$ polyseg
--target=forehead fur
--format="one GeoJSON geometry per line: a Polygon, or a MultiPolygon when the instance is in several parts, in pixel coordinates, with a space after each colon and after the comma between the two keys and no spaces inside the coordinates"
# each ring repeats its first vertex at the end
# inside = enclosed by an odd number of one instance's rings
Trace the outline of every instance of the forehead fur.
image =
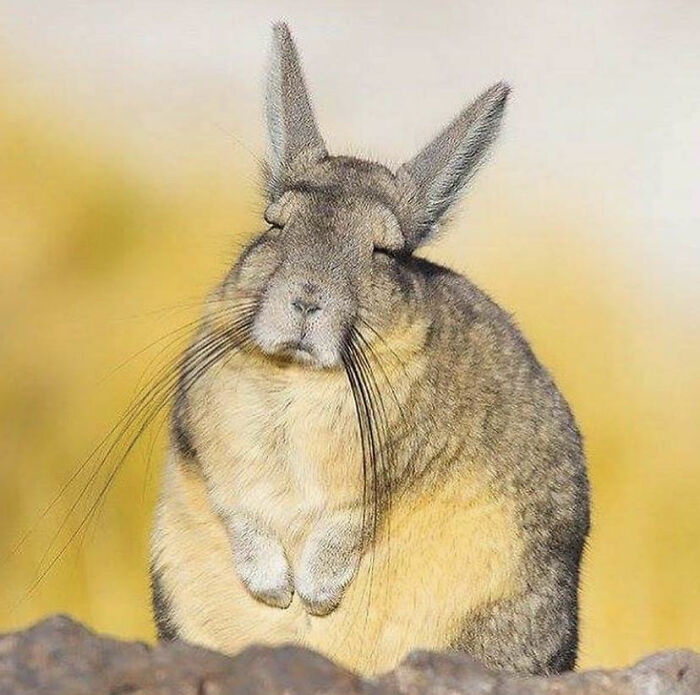
{"type": "Polygon", "coordinates": [[[325,155],[319,158],[300,158],[287,168],[278,188],[279,194],[275,196],[270,196],[270,200],[281,199],[287,192],[316,193],[330,194],[330,198],[350,200],[368,199],[375,201],[388,209],[395,217],[404,232],[409,231],[413,208],[413,197],[409,188],[387,167],[379,163],[348,156],[337,156],[325,155]]]}

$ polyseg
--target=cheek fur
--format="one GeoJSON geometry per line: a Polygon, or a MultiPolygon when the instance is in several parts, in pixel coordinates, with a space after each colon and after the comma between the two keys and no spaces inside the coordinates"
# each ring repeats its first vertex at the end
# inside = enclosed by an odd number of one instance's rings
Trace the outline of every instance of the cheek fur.
{"type": "Polygon", "coordinates": [[[375,253],[365,281],[361,286],[360,297],[360,312],[362,316],[376,327],[384,326],[402,313],[402,292],[399,283],[397,282],[393,259],[381,253],[375,253]]]}
{"type": "Polygon", "coordinates": [[[262,293],[273,276],[281,261],[281,254],[270,240],[256,242],[254,246],[246,251],[235,266],[231,275],[232,284],[235,291],[262,293]]]}

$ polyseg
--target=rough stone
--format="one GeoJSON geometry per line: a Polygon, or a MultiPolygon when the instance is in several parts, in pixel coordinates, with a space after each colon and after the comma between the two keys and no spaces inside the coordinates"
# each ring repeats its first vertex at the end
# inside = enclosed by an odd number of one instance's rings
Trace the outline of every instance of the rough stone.
{"type": "Polygon", "coordinates": [[[281,695],[668,695],[700,695],[700,655],[690,650],[667,651],[650,656],[630,668],[612,671],[592,671],[545,678],[521,678],[491,671],[466,655],[455,653],[414,652],[393,671],[373,680],[362,679],[312,651],[297,647],[252,647],[233,657],[177,642],[152,646],[137,642],[125,642],[97,635],[66,616],[53,616],[24,631],[0,636],[0,695],[281,695]]]}

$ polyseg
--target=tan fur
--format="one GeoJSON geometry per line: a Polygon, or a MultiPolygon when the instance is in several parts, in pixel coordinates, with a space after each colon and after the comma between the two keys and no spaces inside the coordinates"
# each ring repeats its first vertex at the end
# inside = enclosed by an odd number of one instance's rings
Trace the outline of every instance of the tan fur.
{"type": "MultiPolygon", "coordinates": [[[[253,599],[236,575],[226,530],[211,506],[211,490],[262,517],[273,528],[294,558],[310,524],[331,510],[355,503],[362,495],[361,457],[351,396],[344,372],[315,371],[242,353],[199,388],[208,389],[195,428],[212,435],[199,445],[210,490],[198,468],[170,453],[154,537],[154,551],[166,595],[188,599],[173,601],[173,617],[184,639],[233,653],[250,644],[293,642],[310,646],[363,673],[374,673],[390,668],[412,648],[448,646],[457,627],[450,622],[477,606],[515,593],[521,545],[512,506],[503,498],[494,495],[477,473],[465,473],[463,467],[447,479],[426,479],[395,499],[373,551],[364,554],[358,573],[337,610],[323,618],[307,614],[296,596],[288,610],[271,607],[253,599]]],[[[400,370],[419,376],[423,366],[418,351],[425,329],[419,325],[397,331],[386,347],[401,364],[400,370]]]]}
{"type": "Polygon", "coordinates": [[[175,621],[182,626],[182,636],[189,641],[234,653],[253,643],[279,644],[293,642],[312,647],[355,670],[370,674],[389,669],[412,648],[447,648],[453,635],[451,620],[484,603],[513,595],[517,590],[514,580],[521,549],[511,507],[503,500],[494,499],[484,490],[474,495],[477,481],[446,481],[439,490],[424,489],[421,495],[413,494],[397,502],[390,518],[390,537],[383,536],[374,554],[366,555],[340,607],[328,616],[318,617],[307,614],[296,597],[288,609],[280,610],[255,600],[237,578],[225,529],[209,506],[204,483],[196,471],[171,458],[163,501],[159,509],[154,550],[162,566],[164,587],[169,594],[186,595],[188,600],[176,603],[175,621]]]}

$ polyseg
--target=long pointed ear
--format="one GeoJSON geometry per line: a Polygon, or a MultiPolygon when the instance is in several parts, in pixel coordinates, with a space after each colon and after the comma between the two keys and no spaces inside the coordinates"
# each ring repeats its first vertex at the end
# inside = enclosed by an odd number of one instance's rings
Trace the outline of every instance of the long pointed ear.
{"type": "Polygon", "coordinates": [[[430,236],[440,219],[455,202],[459,194],[481,165],[497,136],[510,87],[502,82],[494,85],[482,94],[416,156],[397,171],[397,178],[404,187],[412,209],[412,229],[406,231],[408,248],[415,249],[430,236]]]}
{"type": "Polygon", "coordinates": [[[326,153],[325,145],[317,127],[310,101],[305,85],[297,51],[288,27],[285,23],[278,23],[273,26],[273,37],[267,83],[266,100],[266,113],[270,145],[269,178],[270,194],[275,198],[280,194],[286,168],[304,152],[310,157],[320,157],[326,153]]]}

